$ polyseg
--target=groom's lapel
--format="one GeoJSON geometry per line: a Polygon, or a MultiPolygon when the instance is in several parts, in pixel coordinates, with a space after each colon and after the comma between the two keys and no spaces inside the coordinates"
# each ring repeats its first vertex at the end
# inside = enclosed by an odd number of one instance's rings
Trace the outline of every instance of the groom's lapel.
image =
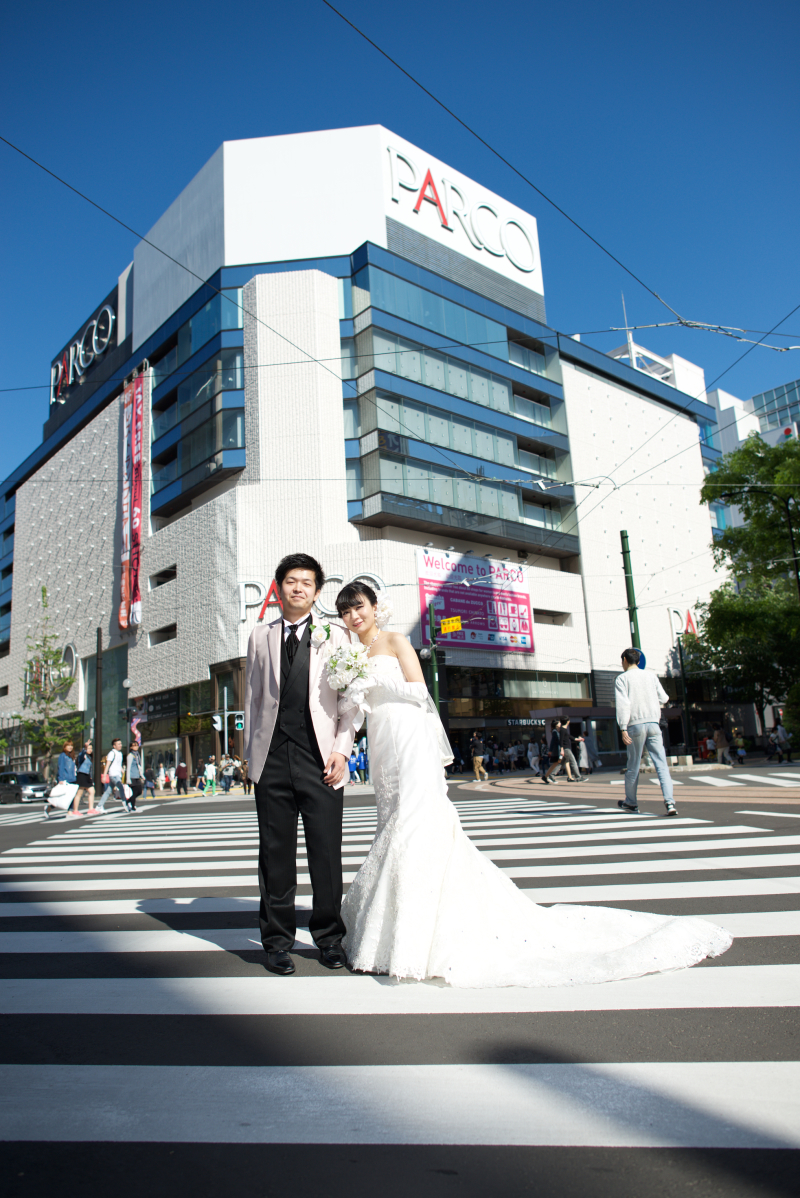
{"type": "MultiPolygon", "coordinates": [[[[313,693],[313,690],[316,686],[323,666],[324,658],[322,647],[315,647],[312,641],[310,649],[309,672],[309,694],[313,693]]],[[[327,645],[328,641],[324,641],[322,646],[327,645]]],[[[315,622],[312,615],[312,627],[315,622]]]]}
{"type": "Polygon", "coordinates": [[[282,617],[269,626],[267,636],[270,660],[276,691],[280,691],[281,636],[283,625],[282,617]]]}

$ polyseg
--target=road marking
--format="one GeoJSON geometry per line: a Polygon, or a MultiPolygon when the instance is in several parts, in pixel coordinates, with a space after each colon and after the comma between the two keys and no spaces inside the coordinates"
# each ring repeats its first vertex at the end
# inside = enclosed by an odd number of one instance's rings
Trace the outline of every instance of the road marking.
{"type": "Polygon", "coordinates": [[[598,863],[590,862],[573,865],[510,867],[503,870],[510,878],[569,876],[604,874],[614,875],[677,872],[703,872],[707,871],[775,868],[800,866],[800,853],[770,854],[758,854],[737,856],[684,858],[679,860],[619,861],[598,863]]]}
{"type": "Polygon", "coordinates": [[[709,775],[704,776],[690,776],[691,781],[717,787],[740,787],[745,784],[731,779],[719,778],[709,775]]]}
{"type": "Polygon", "coordinates": [[[773,775],[767,776],[762,776],[746,774],[739,774],[738,776],[745,779],[758,782],[762,784],[771,785],[777,787],[787,788],[800,787],[800,779],[793,781],[788,781],[781,777],[777,777],[773,775]]]}
{"type": "Polygon", "coordinates": [[[737,811],[736,814],[745,814],[772,817],[778,817],[796,819],[800,819],[800,813],[791,813],[756,810],[748,810],[746,811],[737,811]]]}
{"type": "Polygon", "coordinates": [[[386,977],[339,974],[328,977],[241,977],[12,979],[0,982],[0,1009],[6,1014],[57,1014],[91,1010],[94,1014],[243,1015],[468,1014],[563,1011],[648,1010],[683,1008],[712,1009],[739,1007],[796,1007],[800,990],[800,965],[762,965],[688,969],[616,982],[573,987],[457,989],[438,982],[397,982],[386,977]]]}
{"type": "Polygon", "coordinates": [[[703,916],[699,916],[723,927],[736,938],[788,936],[800,936],[800,910],[716,914],[703,916]]]}
{"type": "MultiPolygon", "coordinates": [[[[541,904],[564,903],[608,903],[621,904],[642,901],[723,898],[765,896],[780,894],[800,894],[800,876],[785,876],[773,878],[716,879],[708,881],[663,881],[652,883],[618,883],[578,886],[524,888],[521,892],[533,901],[541,904]]],[[[0,916],[3,912],[3,904],[0,904],[0,916]]]]}
{"type": "Polygon", "coordinates": [[[9,1065],[0,1067],[0,1135],[8,1141],[114,1142],[399,1144],[709,1148],[800,1148],[799,1065],[794,1062],[734,1062],[312,1066],[217,1066],[9,1065]],[[125,1096],[123,1118],[119,1098],[125,1096]]]}

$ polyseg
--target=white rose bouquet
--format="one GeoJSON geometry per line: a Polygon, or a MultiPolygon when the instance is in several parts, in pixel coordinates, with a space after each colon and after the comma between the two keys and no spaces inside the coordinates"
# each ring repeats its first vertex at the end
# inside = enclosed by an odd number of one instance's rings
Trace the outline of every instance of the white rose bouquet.
{"type": "Polygon", "coordinates": [[[360,644],[347,644],[329,647],[325,670],[327,683],[340,694],[340,708],[356,707],[367,713],[371,710],[366,702],[366,691],[376,683],[373,674],[374,668],[366,647],[360,644]]]}

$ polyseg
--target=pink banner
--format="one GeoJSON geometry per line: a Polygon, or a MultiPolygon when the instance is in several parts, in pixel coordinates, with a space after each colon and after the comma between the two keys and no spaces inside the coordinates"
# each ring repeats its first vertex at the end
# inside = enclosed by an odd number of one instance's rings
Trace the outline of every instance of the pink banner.
{"type": "Polygon", "coordinates": [[[142,613],[142,602],[140,584],[141,536],[142,530],[142,444],[144,379],[141,375],[134,380],[133,391],[132,417],[130,434],[131,456],[130,559],[130,624],[137,625],[141,623],[142,613]]]}
{"type": "Polygon", "coordinates": [[[134,386],[131,384],[124,389],[123,403],[122,476],[122,518],[120,600],[118,620],[120,629],[127,629],[129,625],[130,611],[130,526],[132,462],[131,457],[131,427],[133,415],[133,406],[134,386]]]}
{"type": "Polygon", "coordinates": [[[417,555],[423,644],[429,644],[428,605],[433,604],[437,629],[443,618],[461,617],[462,629],[445,635],[436,632],[439,644],[528,653],[534,653],[532,611],[524,567],[474,557],[419,549],[417,555]]]}

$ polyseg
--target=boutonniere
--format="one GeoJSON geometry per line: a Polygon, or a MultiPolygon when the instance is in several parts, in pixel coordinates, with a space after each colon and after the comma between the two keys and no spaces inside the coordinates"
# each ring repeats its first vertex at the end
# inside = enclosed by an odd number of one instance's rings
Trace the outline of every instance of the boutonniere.
{"type": "Polygon", "coordinates": [[[326,641],[330,639],[331,631],[331,624],[327,621],[321,621],[320,625],[311,624],[311,646],[317,649],[321,647],[326,641]]]}

